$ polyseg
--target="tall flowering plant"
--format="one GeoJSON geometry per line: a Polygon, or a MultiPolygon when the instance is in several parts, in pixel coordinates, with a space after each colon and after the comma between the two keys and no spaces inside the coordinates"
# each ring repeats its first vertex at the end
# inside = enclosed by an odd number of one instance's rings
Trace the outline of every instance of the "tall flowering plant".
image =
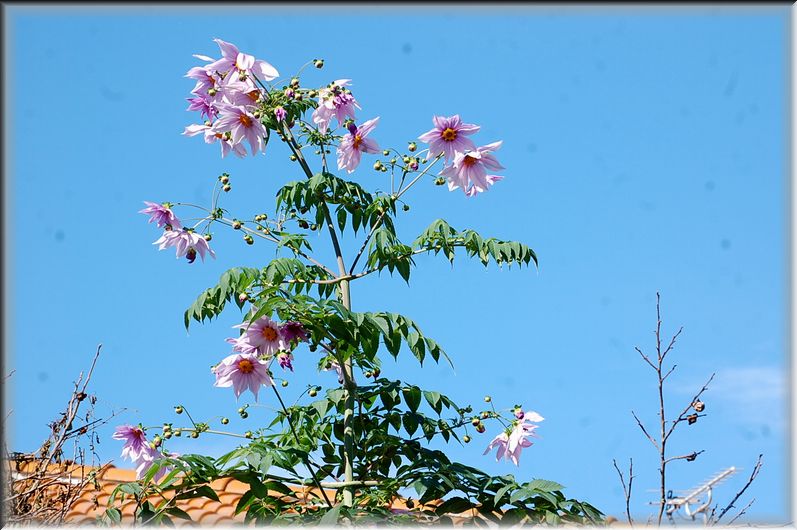
{"type": "MultiPolygon", "coordinates": [[[[237,504],[237,512],[256,522],[370,521],[374,518],[415,523],[437,520],[465,512],[474,517],[501,522],[600,523],[603,514],[588,504],[565,498],[556,482],[538,479],[520,484],[511,474],[497,477],[451,460],[442,452],[426,446],[431,441],[470,443],[472,430],[484,434],[488,421],[500,424],[486,451],[519,466],[522,450],[531,447],[542,415],[519,405],[500,411],[487,396],[485,411],[459,405],[441,393],[382,376],[382,356],[409,353],[419,361],[448,359],[442,348],[409,317],[391,312],[353,312],[350,285],[358,279],[386,269],[408,281],[419,254],[443,254],[453,263],[457,247],[484,263],[536,265],[536,254],[522,243],[484,237],[472,229],[458,230],[439,218],[409,244],[401,240],[395,226],[400,213],[410,209],[404,201],[409,191],[429,182],[463,192],[465,201],[487,191],[504,177],[493,173],[503,169],[495,155],[501,141],[477,145],[478,125],[466,123],[458,116],[432,116],[433,129],[422,132],[403,149],[379,146],[379,122],[356,98],[351,80],[338,78],[321,87],[304,87],[299,74],[283,81],[276,67],[216,38],[221,58],[195,55],[201,63],[185,75],[195,81],[187,109],[197,113],[197,122],[186,126],[184,134],[220,146],[220,156],[257,157],[285,148],[301,179],[276,185],[276,210],[243,218],[232,217],[220,204],[222,195],[232,189],[229,173],[220,175],[209,206],[205,208],[176,202],[148,203],[141,211],[162,232],[155,242],[160,250],[172,249],[197,267],[195,256],[217,258],[210,246],[213,225],[238,231],[249,246],[257,239],[276,246],[283,254],[261,268],[231,267],[216,285],[202,292],[184,314],[185,326],[217,317],[231,301],[243,311],[243,321],[227,341],[231,350],[212,367],[213,386],[259,401],[269,400],[279,408],[274,418],[251,418],[254,426],[241,433],[228,431],[229,418],[222,418],[219,426],[193,420],[181,427],[167,422],[162,427],[120,426],[115,437],[124,442],[122,456],[132,459],[139,471],[140,483],[122,486],[113,500],[128,494],[137,497],[137,518],[150,522],[185,516],[170,499],[216,495],[207,485],[216,478],[230,476],[252,486],[237,504]],[[295,356],[312,356],[320,371],[335,371],[338,380],[328,390],[311,384],[297,403],[287,407],[275,382],[290,380],[295,356]],[[240,437],[245,444],[218,458],[168,453],[163,447],[171,437],[221,434],[240,437]],[[371,192],[347,176],[366,165],[386,176],[390,191],[371,192]],[[327,233],[335,254],[329,263],[313,253],[307,238],[313,232],[327,233]],[[339,238],[347,230],[362,239],[357,253],[345,256],[339,238]],[[177,216],[176,208],[200,209],[200,220],[192,224],[177,216]],[[312,500],[299,502],[290,494],[303,487],[312,500]]],[[[122,513],[111,505],[105,518],[118,522],[122,513]]],[[[237,409],[242,421],[250,417],[249,404],[237,409]]],[[[313,60],[315,68],[323,68],[323,60],[313,60]]],[[[182,404],[174,412],[188,414],[182,404]]]]}

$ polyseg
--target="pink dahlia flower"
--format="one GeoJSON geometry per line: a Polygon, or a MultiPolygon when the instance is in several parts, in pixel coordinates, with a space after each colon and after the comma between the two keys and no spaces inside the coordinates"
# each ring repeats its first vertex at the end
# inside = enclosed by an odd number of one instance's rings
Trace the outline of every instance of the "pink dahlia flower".
{"type": "Polygon", "coordinates": [[[444,168],[439,175],[447,177],[449,190],[461,188],[467,196],[472,196],[478,193],[486,191],[493,183],[504,178],[497,175],[488,175],[486,171],[504,169],[491,153],[499,148],[503,142],[499,141],[465,152],[457,152],[451,165],[444,168]],[[477,191],[471,191],[472,187],[477,191]]]}
{"type": "Polygon", "coordinates": [[[311,118],[318,127],[321,134],[325,134],[333,117],[337,119],[339,124],[343,124],[347,118],[355,119],[355,109],[361,109],[349,90],[345,87],[350,83],[350,79],[342,79],[334,81],[328,88],[319,90],[319,105],[313,113],[311,118]]]}
{"type": "Polygon", "coordinates": [[[244,353],[256,353],[267,356],[271,356],[281,349],[287,349],[281,336],[279,325],[268,317],[264,316],[253,322],[246,322],[232,327],[244,330],[243,334],[236,339],[229,339],[227,340],[235,345],[234,349],[244,353]]]}
{"type": "Polygon", "coordinates": [[[231,133],[231,141],[232,145],[239,145],[244,139],[248,141],[250,146],[252,155],[256,155],[259,151],[265,151],[265,143],[264,138],[267,134],[265,126],[252,114],[244,106],[226,105],[220,105],[219,109],[220,113],[218,120],[213,125],[213,131],[217,133],[224,133],[228,131],[231,133]]]}
{"type": "Polygon", "coordinates": [[[499,461],[502,457],[513,462],[516,466],[519,465],[519,459],[523,448],[531,447],[534,444],[526,438],[531,436],[535,436],[534,431],[538,427],[534,422],[538,422],[545,419],[537,413],[532,411],[524,412],[522,417],[514,422],[514,426],[497,435],[490,443],[484,453],[486,454],[497,447],[496,461],[499,461]]]}
{"type": "Polygon", "coordinates": [[[265,61],[256,59],[254,56],[240,52],[235,45],[220,39],[213,39],[218,44],[222,54],[222,58],[213,62],[205,67],[209,71],[225,74],[233,70],[241,72],[250,72],[262,81],[271,81],[279,76],[279,72],[269,63],[265,61]]]}
{"type": "Polygon", "coordinates": [[[221,145],[222,155],[222,159],[231,152],[240,158],[244,158],[247,153],[244,144],[234,144],[229,140],[225,139],[225,135],[215,131],[210,125],[203,125],[193,124],[186,127],[182,134],[188,136],[195,136],[203,132],[205,142],[209,144],[219,141],[221,145]]]}
{"type": "Polygon", "coordinates": [[[475,148],[474,143],[466,136],[473,134],[479,130],[480,126],[462,123],[458,114],[450,117],[434,116],[433,118],[434,128],[418,137],[422,142],[429,144],[429,157],[430,159],[442,153],[445,155],[446,162],[453,160],[457,152],[461,152],[475,148]]]}
{"type": "MultiPolygon", "coordinates": [[[[136,478],[140,479],[145,476],[156,460],[163,458],[180,456],[178,453],[163,453],[148,446],[146,452],[138,459],[133,462],[136,467],[136,478]]],[[[157,482],[165,475],[173,470],[173,467],[169,466],[161,466],[153,476],[153,481],[157,482]]]]}
{"type": "Polygon", "coordinates": [[[268,364],[260,360],[255,354],[237,353],[224,358],[213,370],[216,377],[215,387],[232,387],[237,399],[247,388],[252,392],[257,400],[259,390],[262,385],[273,386],[273,382],[268,372],[268,364]]]}
{"type": "Polygon", "coordinates": [[[364,123],[360,128],[353,124],[349,124],[349,134],[343,137],[337,150],[338,156],[338,169],[346,169],[349,174],[354,171],[360,162],[362,152],[374,154],[380,152],[378,144],[373,140],[367,137],[377,125],[379,117],[377,117],[364,123]]]}
{"type": "Polygon", "coordinates": [[[169,203],[160,204],[147,201],[143,201],[147,206],[147,208],[140,210],[139,213],[146,214],[150,216],[148,223],[155,222],[158,228],[161,228],[165,226],[179,230],[182,226],[181,222],[174,214],[170,207],[169,203]]]}
{"type": "Polygon", "coordinates": [[[170,247],[176,247],[176,258],[186,256],[189,263],[193,263],[198,252],[203,261],[207,252],[215,259],[215,253],[209,246],[207,241],[200,235],[190,230],[182,229],[184,230],[170,230],[164,231],[163,235],[152,244],[159,244],[159,250],[163,250],[170,247]]]}
{"type": "Polygon", "coordinates": [[[129,458],[134,461],[137,459],[150,448],[149,443],[143,430],[141,427],[126,424],[117,427],[112,437],[114,440],[121,440],[125,442],[121,455],[122,458],[129,458]]]}

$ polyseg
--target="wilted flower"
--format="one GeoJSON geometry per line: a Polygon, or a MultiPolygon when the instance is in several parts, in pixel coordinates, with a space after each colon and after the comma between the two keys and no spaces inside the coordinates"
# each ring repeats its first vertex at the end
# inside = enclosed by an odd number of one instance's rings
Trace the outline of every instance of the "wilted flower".
{"type": "Polygon", "coordinates": [[[159,244],[159,250],[163,250],[169,247],[176,247],[176,258],[186,256],[190,264],[193,263],[198,252],[203,261],[207,252],[215,259],[215,252],[210,248],[206,239],[192,230],[183,229],[181,230],[170,230],[164,231],[163,235],[152,244],[159,244]]]}
{"type": "Polygon", "coordinates": [[[293,321],[285,321],[280,327],[280,335],[286,346],[289,347],[294,340],[299,341],[307,341],[308,339],[306,332],[301,323],[293,321]]]}
{"type": "Polygon", "coordinates": [[[319,104],[312,116],[313,121],[318,127],[321,134],[325,134],[333,117],[342,125],[347,118],[355,119],[355,108],[359,109],[361,108],[346,87],[350,81],[349,79],[342,79],[332,82],[330,87],[319,90],[318,100],[319,104]]]}
{"type": "Polygon", "coordinates": [[[213,369],[216,379],[214,386],[221,387],[233,387],[236,399],[248,388],[257,399],[259,389],[262,385],[273,386],[273,382],[268,372],[268,364],[258,358],[255,354],[243,353],[236,353],[225,358],[213,369]]]}
{"type": "Polygon", "coordinates": [[[281,349],[285,349],[280,332],[280,328],[277,323],[273,321],[266,315],[253,322],[246,322],[232,327],[244,330],[243,334],[236,339],[228,339],[228,342],[234,343],[234,350],[245,353],[256,353],[269,356],[274,354],[281,349]]]}
{"type": "Polygon", "coordinates": [[[330,362],[328,367],[324,368],[324,371],[329,371],[334,369],[336,371],[339,383],[343,385],[344,377],[342,368],[336,361],[330,362]]]}
{"type": "Polygon", "coordinates": [[[143,201],[147,206],[147,208],[140,210],[139,213],[146,214],[150,216],[148,223],[156,222],[157,227],[161,228],[168,225],[172,229],[179,229],[183,227],[180,221],[174,214],[170,207],[169,203],[160,204],[147,201],[143,201]]]}
{"type": "Polygon", "coordinates": [[[345,169],[350,173],[354,171],[359,164],[362,152],[374,154],[379,152],[380,148],[374,140],[367,138],[368,134],[375,128],[380,118],[378,117],[364,123],[359,128],[352,123],[348,126],[349,134],[343,137],[337,150],[338,156],[338,169],[345,169]]]}
{"type": "Polygon", "coordinates": [[[447,178],[449,190],[460,188],[469,196],[485,191],[495,182],[503,178],[497,175],[487,175],[487,170],[498,170],[503,168],[491,153],[499,148],[503,142],[499,141],[465,152],[457,152],[451,165],[443,169],[440,174],[447,178]],[[476,191],[471,193],[471,187],[475,187],[476,191]]]}
{"type": "Polygon", "coordinates": [[[292,361],[294,356],[288,352],[280,352],[277,357],[277,360],[281,368],[286,369],[293,371],[292,361]]]}
{"type": "Polygon", "coordinates": [[[200,116],[212,120],[219,114],[214,103],[209,97],[199,95],[192,98],[186,98],[190,106],[185,110],[192,111],[200,111],[200,116]]]}
{"type": "Polygon", "coordinates": [[[480,126],[462,123],[458,114],[450,117],[437,116],[433,116],[434,128],[418,137],[419,140],[429,144],[429,159],[442,153],[445,155],[445,159],[448,163],[454,158],[456,153],[476,148],[474,144],[466,135],[471,135],[479,130],[480,126]]]}
{"type": "Polygon", "coordinates": [[[135,461],[150,447],[142,428],[137,426],[126,424],[117,427],[112,437],[114,440],[123,440],[125,444],[122,449],[121,458],[129,458],[135,461]]]}

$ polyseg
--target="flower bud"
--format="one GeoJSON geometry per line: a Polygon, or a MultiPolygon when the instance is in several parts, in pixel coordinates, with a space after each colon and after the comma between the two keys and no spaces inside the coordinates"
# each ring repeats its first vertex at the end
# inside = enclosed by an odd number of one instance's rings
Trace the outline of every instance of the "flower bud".
{"type": "Polygon", "coordinates": [[[241,228],[242,227],[242,223],[240,221],[236,220],[234,220],[232,224],[232,228],[237,230],[241,228]]]}
{"type": "Polygon", "coordinates": [[[248,245],[252,245],[254,243],[254,239],[253,238],[250,234],[246,234],[243,238],[244,240],[248,245]]]}
{"type": "Polygon", "coordinates": [[[698,400],[691,404],[697,413],[701,412],[705,409],[705,405],[702,401],[698,400]]]}
{"type": "Polygon", "coordinates": [[[290,80],[290,84],[291,88],[298,88],[300,84],[300,80],[297,78],[295,77],[290,80]]]}
{"type": "Polygon", "coordinates": [[[373,371],[373,376],[374,378],[378,378],[381,373],[381,371],[379,368],[375,368],[373,371]]]}
{"type": "Polygon", "coordinates": [[[382,153],[383,155],[384,156],[389,156],[390,152],[390,151],[386,149],[385,150],[384,149],[382,153]]]}
{"type": "Polygon", "coordinates": [[[406,212],[410,210],[410,206],[408,204],[404,204],[402,209],[406,212]]]}
{"type": "Polygon", "coordinates": [[[205,235],[203,236],[206,241],[211,241],[212,239],[212,234],[208,233],[207,234],[203,234],[205,235]]]}
{"type": "Polygon", "coordinates": [[[697,454],[698,453],[694,452],[693,453],[685,457],[686,461],[690,462],[695,460],[697,456],[697,454]]]}
{"type": "Polygon", "coordinates": [[[172,436],[172,431],[166,431],[163,436],[164,436],[165,439],[170,439],[172,436]]]}
{"type": "Polygon", "coordinates": [[[229,184],[227,184],[223,186],[223,190],[224,192],[228,192],[231,191],[231,185],[229,184]]]}
{"type": "Polygon", "coordinates": [[[379,171],[383,165],[382,162],[377,160],[373,165],[373,169],[379,171]]]}
{"type": "Polygon", "coordinates": [[[318,229],[318,226],[315,224],[310,224],[309,229],[312,231],[314,231],[318,229]]]}
{"type": "Polygon", "coordinates": [[[364,374],[365,377],[368,378],[372,377],[372,372],[370,371],[366,371],[364,374]]]}
{"type": "Polygon", "coordinates": [[[248,412],[244,411],[240,413],[240,417],[243,419],[247,419],[249,415],[248,416],[248,412]]]}
{"type": "Polygon", "coordinates": [[[686,417],[689,425],[691,425],[697,422],[698,418],[698,415],[696,414],[692,414],[686,417]]]}
{"type": "Polygon", "coordinates": [[[484,397],[484,401],[488,403],[491,402],[491,395],[490,397],[489,395],[484,397]]]}
{"type": "Polygon", "coordinates": [[[309,389],[308,395],[311,397],[316,397],[318,393],[316,389],[314,388],[310,390],[309,389]]]}
{"type": "Polygon", "coordinates": [[[412,152],[416,151],[417,147],[417,144],[414,142],[410,142],[408,146],[408,150],[411,152],[412,152]]]}
{"type": "Polygon", "coordinates": [[[223,425],[227,425],[229,422],[229,418],[225,417],[223,417],[222,419],[221,417],[221,422],[223,425]]]}
{"type": "Polygon", "coordinates": [[[438,186],[441,186],[445,184],[446,183],[446,179],[443,177],[438,177],[434,180],[434,184],[438,186]]]}
{"type": "Polygon", "coordinates": [[[222,175],[219,180],[220,180],[222,184],[227,184],[229,181],[230,180],[228,176],[226,175],[222,175]]]}
{"type": "Polygon", "coordinates": [[[289,384],[287,380],[283,380],[281,384],[282,387],[287,387],[288,385],[289,384]]]}
{"type": "Polygon", "coordinates": [[[314,62],[315,67],[319,69],[323,68],[324,64],[324,63],[323,59],[316,59],[312,62],[314,62]]]}
{"type": "Polygon", "coordinates": [[[477,426],[481,424],[481,422],[480,418],[476,417],[474,417],[473,419],[472,417],[471,423],[473,426],[477,426]]]}
{"type": "Polygon", "coordinates": [[[490,417],[490,413],[487,411],[482,411],[480,415],[482,419],[487,419],[490,417]]]}
{"type": "Polygon", "coordinates": [[[162,440],[161,436],[157,435],[153,438],[152,445],[154,450],[154,448],[156,448],[160,447],[162,444],[162,440]]]}
{"type": "Polygon", "coordinates": [[[309,224],[306,220],[300,219],[298,222],[298,226],[303,229],[307,229],[309,228],[309,224]]]}
{"type": "Polygon", "coordinates": [[[253,438],[253,433],[250,431],[246,431],[244,435],[245,437],[249,439],[253,438]]]}
{"type": "Polygon", "coordinates": [[[404,156],[403,155],[402,160],[404,164],[409,164],[410,162],[410,158],[408,156],[404,156]]]}
{"type": "Polygon", "coordinates": [[[468,435],[464,435],[462,439],[464,443],[469,443],[471,441],[471,437],[468,435]]]}
{"type": "Polygon", "coordinates": [[[239,294],[238,297],[239,302],[243,303],[249,299],[248,294],[244,292],[239,294]]]}
{"type": "Polygon", "coordinates": [[[486,429],[483,424],[480,424],[476,426],[476,428],[477,432],[482,433],[484,433],[486,429]]]}
{"type": "Polygon", "coordinates": [[[184,407],[177,405],[174,410],[176,414],[182,414],[184,409],[182,408],[184,407]]]}
{"type": "Polygon", "coordinates": [[[318,97],[316,96],[318,95],[317,91],[313,90],[311,90],[308,92],[308,96],[312,98],[318,97]]]}
{"type": "Polygon", "coordinates": [[[190,435],[191,438],[196,439],[199,437],[199,432],[195,430],[196,431],[192,431],[190,435]]]}
{"type": "Polygon", "coordinates": [[[208,91],[208,95],[212,97],[216,95],[217,94],[217,90],[214,88],[210,88],[208,91]]]}
{"type": "Polygon", "coordinates": [[[395,158],[391,158],[390,161],[389,161],[391,165],[395,165],[397,161],[397,159],[395,158]]]}

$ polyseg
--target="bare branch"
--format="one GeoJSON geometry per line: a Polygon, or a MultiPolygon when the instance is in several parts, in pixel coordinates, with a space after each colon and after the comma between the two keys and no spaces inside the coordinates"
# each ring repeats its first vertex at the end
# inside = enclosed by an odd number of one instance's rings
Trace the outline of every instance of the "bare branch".
{"type": "Polygon", "coordinates": [[[675,460],[686,460],[691,461],[695,459],[699,455],[705,452],[705,450],[699,450],[701,451],[694,452],[689,454],[671,457],[665,460],[665,464],[675,460]]]}
{"type": "Polygon", "coordinates": [[[736,520],[746,513],[746,510],[754,503],[756,499],[754,497],[737,515],[732,518],[728,525],[732,525],[736,520]]]}
{"type": "Polygon", "coordinates": [[[636,420],[639,426],[642,431],[651,442],[658,451],[659,447],[659,446],[657,442],[647,431],[641,421],[636,415],[633,410],[632,412],[631,410],[633,416],[636,420]]]}
{"type": "Polygon", "coordinates": [[[665,361],[664,360],[666,356],[671,350],[674,346],[676,340],[683,330],[683,327],[681,327],[676,334],[672,337],[670,342],[666,349],[665,350],[661,355],[661,361],[665,361]]]}
{"type": "Polygon", "coordinates": [[[735,496],[731,501],[720,513],[715,522],[715,524],[719,522],[722,518],[730,509],[734,507],[734,504],[739,498],[746,490],[756,478],[762,466],[762,458],[763,454],[759,454],[758,458],[750,477],[745,485],[735,496]]]}
{"type": "Polygon", "coordinates": [[[613,459],[613,464],[619,476],[624,492],[626,504],[626,512],[627,520],[630,526],[633,526],[633,520],[630,513],[630,505],[631,491],[633,479],[633,459],[629,458],[629,479],[627,487],[622,473],[617,465],[616,460],[613,459]]]}
{"type": "Polygon", "coordinates": [[[679,415],[665,435],[663,439],[665,441],[668,439],[674,430],[677,424],[687,419],[687,414],[694,404],[702,394],[704,392],[707,390],[709,385],[712,381],[716,374],[717,373],[713,373],[697,394],[690,400],[688,404],[679,415]]]}
{"type": "Polygon", "coordinates": [[[635,349],[642,357],[647,363],[649,365],[655,370],[657,369],[655,365],[651,362],[647,355],[646,355],[641,351],[639,347],[635,347],[635,349]]]}
{"type": "Polygon", "coordinates": [[[670,369],[662,378],[662,382],[666,380],[669,375],[676,369],[677,365],[673,365],[670,369]]]}

